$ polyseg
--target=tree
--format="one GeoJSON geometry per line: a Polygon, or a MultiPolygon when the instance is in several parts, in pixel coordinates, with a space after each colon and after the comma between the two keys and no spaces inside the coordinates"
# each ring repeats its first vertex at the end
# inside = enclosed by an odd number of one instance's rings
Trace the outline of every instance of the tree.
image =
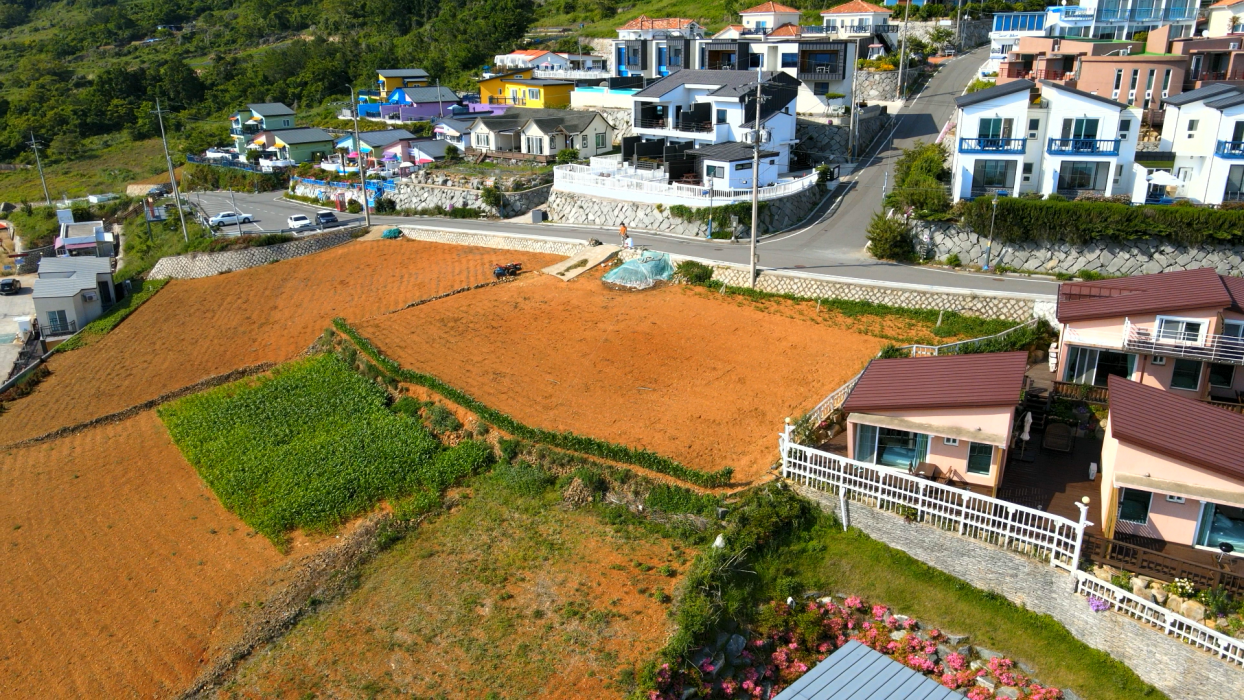
{"type": "Polygon", "coordinates": [[[876,258],[884,260],[907,261],[915,257],[915,249],[906,225],[903,220],[888,217],[882,210],[874,214],[867,228],[867,236],[869,252],[876,258]]]}
{"type": "Polygon", "coordinates": [[[953,30],[949,28],[939,26],[931,30],[928,35],[928,42],[936,49],[940,51],[955,38],[953,30]]]}

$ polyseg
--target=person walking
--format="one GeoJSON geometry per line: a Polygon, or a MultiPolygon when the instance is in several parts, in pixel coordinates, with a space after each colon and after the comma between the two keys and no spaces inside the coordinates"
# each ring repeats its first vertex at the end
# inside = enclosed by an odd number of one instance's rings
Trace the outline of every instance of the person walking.
{"type": "Polygon", "coordinates": [[[628,236],[628,230],[626,225],[622,224],[620,227],[620,232],[621,244],[625,247],[628,236]]]}

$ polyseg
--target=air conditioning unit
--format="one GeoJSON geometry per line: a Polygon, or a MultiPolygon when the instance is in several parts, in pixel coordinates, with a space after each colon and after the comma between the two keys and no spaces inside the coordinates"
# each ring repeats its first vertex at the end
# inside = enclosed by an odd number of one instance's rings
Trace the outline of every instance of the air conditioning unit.
{"type": "Polygon", "coordinates": [[[757,134],[759,134],[759,143],[766,143],[770,142],[772,135],[771,129],[764,129],[756,130],[754,129],[747,132],[743,135],[743,141],[749,144],[753,144],[757,143],[757,134]]]}

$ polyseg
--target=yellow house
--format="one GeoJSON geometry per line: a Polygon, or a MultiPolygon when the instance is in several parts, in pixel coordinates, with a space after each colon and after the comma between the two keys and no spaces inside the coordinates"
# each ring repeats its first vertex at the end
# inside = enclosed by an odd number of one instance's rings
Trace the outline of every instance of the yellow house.
{"type": "Polygon", "coordinates": [[[546,79],[535,79],[529,69],[491,77],[479,81],[481,103],[495,105],[509,105],[532,108],[556,108],[569,106],[571,93],[574,89],[574,82],[546,79]]]}
{"type": "Polygon", "coordinates": [[[413,87],[425,87],[429,85],[430,77],[424,69],[384,69],[378,71],[378,83],[381,99],[386,99],[391,91],[398,88],[413,87]]]}

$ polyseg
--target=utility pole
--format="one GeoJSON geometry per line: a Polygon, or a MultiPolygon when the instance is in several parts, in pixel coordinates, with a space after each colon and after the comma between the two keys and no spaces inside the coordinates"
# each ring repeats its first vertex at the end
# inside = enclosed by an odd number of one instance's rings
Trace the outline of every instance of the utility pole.
{"type": "Polygon", "coordinates": [[[437,95],[439,116],[443,118],[444,117],[443,110],[443,102],[441,98],[441,92],[440,88],[439,77],[436,79],[437,95]]]}
{"type": "Polygon", "coordinates": [[[750,287],[754,289],[757,283],[757,261],[758,209],[758,194],[760,167],[760,156],[763,132],[762,111],[762,92],[763,76],[762,69],[758,67],[757,72],[757,88],[754,118],[753,145],[752,210],[750,244],[750,287]]]}
{"type": "Polygon", "coordinates": [[[853,159],[856,143],[856,136],[855,132],[856,120],[856,112],[858,108],[858,102],[855,95],[856,76],[858,72],[858,42],[854,42],[855,50],[855,55],[850,65],[852,72],[848,109],[848,158],[853,159]]]}
{"type": "Polygon", "coordinates": [[[40,177],[43,191],[45,195],[45,201],[48,206],[52,205],[46,183],[46,181],[39,156],[38,149],[41,144],[35,138],[33,132],[30,132],[31,138],[29,144],[33,150],[36,160],[37,167],[40,177]]]}
{"type": "Polygon", "coordinates": [[[957,7],[955,31],[956,43],[956,48],[959,52],[963,50],[963,42],[961,32],[962,0],[957,0],[957,7]]]}
{"type": "Polygon", "coordinates": [[[162,119],[163,110],[160,105],[158,96],[156,99],[156,109],[152,112],[157,114],[161,135],[164,152],[172,189],[179,215],[180,223],[185,242],[188,243],[188,234],[181,197],[173,166],[168,148],[167,140],[162,119]]]}
{"type": "Polygon", "coordinates": [[[361,146],[358,125],[358,105],[353,86],[349,86],[351,97],[351,105],[354,129],[354,145],[359,167],[362,202],[366,225],[369,229],[372,225],[366,187],[366,168],[361,146]]]}
{"type": "Polygon", "coordinates": [[[998,202],[998,195],[996,191],[992,200],[992,211],[991,218],[990,233],[987,245],[985,263],[983,267],[983,271],[988,272],[990,269],[990,263],[992,244],[992,238],[994,234],[994,227],[996,219],[996,214],[998,202]]]}
{"type": "Polygon", "coordinates": [[[904,23],[902,31],[899,64],[898,87],[896,98],[900,103],[903,99],[903,91],[904,75],[906,60],[906,49],[909,26],[908,22],[910,13],[911,0],[907,0],[905,4],[905,10],[904,23]]]}
{"type": "Polygon", "coordinates": [[[243,235],[241,219],[241,214],[237,207],[236,202],[232,188],[230,186],[229,190],[231,202],[235,216],[235,223],[237,227],[239,238],[243,235]]]}

